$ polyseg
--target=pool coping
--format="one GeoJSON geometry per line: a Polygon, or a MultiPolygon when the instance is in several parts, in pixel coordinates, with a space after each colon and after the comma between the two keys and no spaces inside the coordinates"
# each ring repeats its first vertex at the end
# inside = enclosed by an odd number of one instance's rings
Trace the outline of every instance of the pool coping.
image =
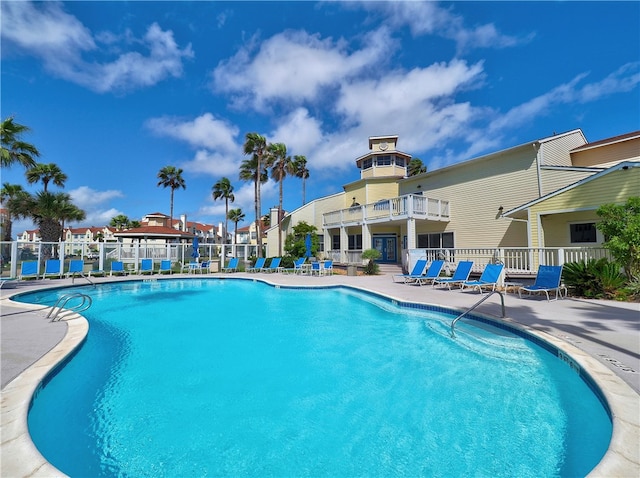
{"type": "MultiPolygon", "coordinates": [[[[28,430],[27,417],[31,402],[49,374],[72,356],[85,340],[89,330],[89,323],[82,315],[75,313],[66,316],[67,331],[63,339],[52,349],[5,386],[0,392],[2,441],[1,445],[3,458],[0,469],[1,476],[28,477],[39,477],[66,476],[43,457],[32,442],[28,430]]],[[[616,374],[583,350],[550,334],[519,323],[509,317],[502,319],[475,312],[471,316],[510,328],[542,341],[551,347],[569,356],[580,369],[597,385],[609,408],[613,424],[612,436],[607,452],[595,468],[589,473],[588,477],[640,476],[640,450],[637,445],[640,438],[640,415],[638,411],[638,394],[616,374]]],[[[462,309],[423,302],[413,302],[358,286],[342,284],[297,285],[276,283],[261,277],[218,277],[210,279],[245,280],[264,283],[277,288],[322,288],[349,289],[387,300],[401,307],[425,309],[436,308],[457,311],[462,309]]],[[[28,311],[42,309],[42,306],[13,302],[28,311]]],[[[189,277],[169,276],[158,280],[184,279],[189,277]]],[[[2,298],[8,299],[20,291],[2,298]]],[[[61,286],[45,287],[53,289],[61,286]]],[[[127,281],[143,281],[128,279],[127,281]]]]}

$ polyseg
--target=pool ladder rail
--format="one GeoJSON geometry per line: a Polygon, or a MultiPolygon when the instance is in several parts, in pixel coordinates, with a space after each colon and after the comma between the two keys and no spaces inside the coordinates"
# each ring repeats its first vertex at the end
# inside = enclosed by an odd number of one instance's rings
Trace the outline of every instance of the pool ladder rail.
{"type": "Polygon", "coordinates": [[[72,293],[61,296],[51,308],[46,318],[51,318],[51,322],[62,319],[65,315],[84,311],[90,308],[92,304],[92,300],[90,296],[82,293],[72,293]],[[81,302],[79,304],[66,308],[68,302],[77,298],[82,298],[81,302]]]}
{"type": "Polygon", "coordinates": [[[501,304],[502,318],[506,318],[506,312],[504,298],[504,294],[501,292],[496,290],[491,292],[482,298],[472,306],[454,319],[451,324],[450,330],[450,334],[452,338],[456,338],[454,330],[456,323],[470,312],[472,311],[494,294],[498,294],[501,300],[501,304]]]}

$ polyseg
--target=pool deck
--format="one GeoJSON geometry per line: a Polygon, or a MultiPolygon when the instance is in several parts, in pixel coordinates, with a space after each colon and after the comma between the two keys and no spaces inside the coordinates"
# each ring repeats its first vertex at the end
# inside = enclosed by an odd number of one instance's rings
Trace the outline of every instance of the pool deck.
{"type": "MultiPolygon", "coordinates": [[[[512,292],[505,295],[506,320],[516,326],[520,325],[566,352],[598,382],[611,406],[614,419],[614,434],[608,454],[590,476],[640,477],[640,304],[570,298],[548,302],[544,296],[520,297],[512,292]]],[[[63,476],[40,455],[32,444],[26,429],[26,416],[31,397],[38,384],[51,368],[66,356],[82,341],[88,330],[88,325],[83,317],[74,315],[63,321],[51,322],[45,317],[49,309],[9,301],[12,294],[47,288],[71,285],[71,279],[47,280],[20,282],[15,289],[0,289],[1,377],[2,442],[0,450],[0,476],[63,476]]],[[[443,305],[463,311],[474,305],[481,297],[479,293],[396,283],[388,273],[375,276],[351,276],[339,275],[316,277],[277,273],[270,274],[218,273],[209,275],[133,276],[122,278],[90,278],[96,283],[137,279],[198,278],[215,277],[256,279],[279,285],[311,286],[344,285],[372,291],[401,301],[443,305]]],[[[501,316],[499,295],[494,295],[476,309],[476,313],[496,318],[501,316]]],[[[87,285],[86,280],[75,278],[75,285],[87,285]]]]}

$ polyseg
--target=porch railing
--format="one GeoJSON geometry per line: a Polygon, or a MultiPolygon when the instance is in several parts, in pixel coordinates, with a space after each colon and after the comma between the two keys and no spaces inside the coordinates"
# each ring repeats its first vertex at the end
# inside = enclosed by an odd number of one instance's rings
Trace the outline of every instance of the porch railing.
{"type": "Polygon", "coordinates": [[[338,210],[323,214],[323,227],[338,227],[342,225],[361,224],[365,222],[375,222],[393,220],[405,220],[410,218],[440,221],[448,221],[450,217],[448,201],[411,194],[378,201],[361,206],[360,205],[338,210]]]}

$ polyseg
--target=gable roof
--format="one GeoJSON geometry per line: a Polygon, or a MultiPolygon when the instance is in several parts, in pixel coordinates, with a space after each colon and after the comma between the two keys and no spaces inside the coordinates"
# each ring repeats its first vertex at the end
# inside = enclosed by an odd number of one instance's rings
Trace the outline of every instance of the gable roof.
{"type": "Polygon", "coordinates": [[[624,134],[589,143],[575,148],[570,151],[572,153],[591,149],[630,140],[640,138],[640,130],[624,134]]]}
{"type": "Polygon", "coordinates": [[[594,174],[588,177],[552,192],[538,198],[502,214],[501,217],[507,217],[518,212],[525,210],[534,205],[553,197],[592,181],[600,178],[612,172],[620,170],[626,170],[630,168],[640,168],[640,163],[630,161],[626,161],[594,174]]]}

